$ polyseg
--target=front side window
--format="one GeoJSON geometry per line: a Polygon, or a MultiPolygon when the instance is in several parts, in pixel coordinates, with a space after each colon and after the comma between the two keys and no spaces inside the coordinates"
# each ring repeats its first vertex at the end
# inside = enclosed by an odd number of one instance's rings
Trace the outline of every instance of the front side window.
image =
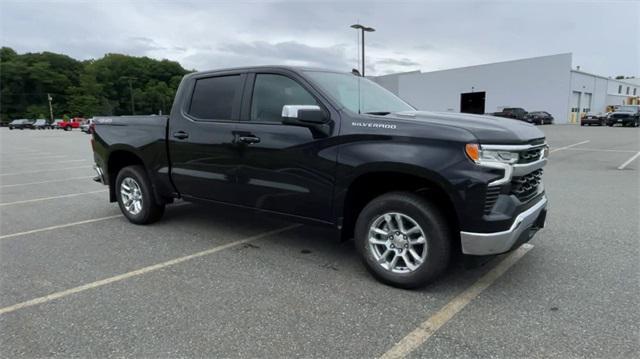
{"type": "Polygon", "coordinates": [[[205,78],[196,80],[190,107],[188,113],[193,116],[200,119],[218,119],[227,120],[231,119],[236,99],[241,89],[241,79],[240,75],[225,76],[205,78]]]}
{"type": "Polygon", "coordinates": [[[343,106],[355,113],[388,113],[414,110],[415,109],[395,95],[377,84],[365,78],[351,74],[317,71],[308,71],[307,74],[311,78],[330,95],[343,106]]]}
{"type": "Polygon", "coordinates": [[[254,85],[254,89],[251,104],[251,121],[282,122],[282,110],[284,105],[319,105],[312,95],[299,84],[286,76],[274,74],[257,74],[254,85]]]}

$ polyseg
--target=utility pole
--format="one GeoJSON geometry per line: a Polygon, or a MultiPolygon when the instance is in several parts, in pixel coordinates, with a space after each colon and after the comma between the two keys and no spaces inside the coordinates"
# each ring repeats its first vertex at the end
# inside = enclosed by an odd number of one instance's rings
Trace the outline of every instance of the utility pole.
{"type": "Polygon", "coordinates": [[[52,124],[54,120],[52,108],[52,101],[53,99],[49,93],[47,93],[47,96],[50,113],[50,120],[52,124]]]}
{"type": "Polygon", "coordinates": [[[131,104],[131,111],[132,115],[135,115],[135,106],[133,89],[132,84],[133,80],[134,80],[138,79],[136,77],[128,76],[123,76],[119,79],[124,79],[128,80],[130,92],[131,104]]]}
{"type": "Polygon", "coordinates": [[[375,29],[371,27],[367,27],[360,24],[355,24],[350,26],[353,28],[357,30],[361,30],[361,45],[362,59],[361,57],[362,65],[362,77],[366,76],[365,75],[365,32],[373,32],[376,30],[375,29]]]}

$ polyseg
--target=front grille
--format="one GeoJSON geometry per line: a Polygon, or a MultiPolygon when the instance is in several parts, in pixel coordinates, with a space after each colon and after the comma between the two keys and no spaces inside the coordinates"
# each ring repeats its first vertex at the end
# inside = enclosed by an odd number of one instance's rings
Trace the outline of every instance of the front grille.
{"type": "Polygon", "coordinates": [[[485,198],[484,213],[487,214],[491,213],[492,210],[496,202],[501,191],[502,187],[498,186],[491,186],[493,187],[488,187],[487,190],[485,198]]]}
{"type": "Polygon", "coordinates": [[[523,164],[534,162],[540,159],[542,155],[542,149],[538,147],[539,148],[535,148],[519,152],[519,154],[518,163],[523,164]]]}
{"type": "Polygon", "coordinates": [[[539,169],[526,175],[519,177],[514,177],[511,183],[511,194],[515,195],[521,202],[526,202],[536,196],[538,192],[538,188],[542,180],[543,169],[539,169]]]}

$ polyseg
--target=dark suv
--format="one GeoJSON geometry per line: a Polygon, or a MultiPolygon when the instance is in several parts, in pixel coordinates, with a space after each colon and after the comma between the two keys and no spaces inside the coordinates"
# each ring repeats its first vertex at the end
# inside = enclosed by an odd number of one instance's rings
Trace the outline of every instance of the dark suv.
{"type": "Polygon", "coordinates": [[[25,119],[17,119],[19,120],[14,120],[10,122],[8,126],[10,130],[17,129],[23,130],[24,129],[32,129],[33,127],[33,122],[29,120],[25,119]]]}

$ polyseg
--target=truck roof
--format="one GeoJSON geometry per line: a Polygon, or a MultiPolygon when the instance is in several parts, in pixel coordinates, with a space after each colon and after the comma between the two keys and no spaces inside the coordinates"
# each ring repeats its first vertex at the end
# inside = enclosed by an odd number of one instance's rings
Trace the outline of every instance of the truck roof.
{"type": "Polygon", "coordinates": [[[350,72],[346,71],[331,70],[331,69],[299,66],[277,65],[262,65],[260,66],[254,66],[238,67],[217,69],[211,70],[199,71],[188,74],[185,77],[199,76],[205,74],[212,74],[228,72],[234,71],[258,71],[281,70],[286,70],[294,72],[299,73],[306,71],[317,71],[339,73],[346,74],[350,74],[350,72]]]}

